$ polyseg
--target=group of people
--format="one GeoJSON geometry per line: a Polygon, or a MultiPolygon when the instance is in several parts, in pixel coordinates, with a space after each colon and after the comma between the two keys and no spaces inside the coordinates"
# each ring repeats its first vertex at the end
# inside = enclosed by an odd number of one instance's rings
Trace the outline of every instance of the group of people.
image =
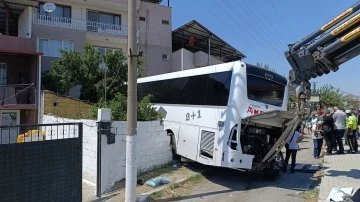
{"type": "Polygon", "coordinates": [[[326,148],[326,155],[332,155],[334,150],[337,154],[345,154],[343,140],[345,136],[345,144],[349,144],[349,149],[347,153],[358,153],[358,144],[357,140],[358,132],[358,119],[354,113],[350,110],[339,109],[339,107],[329,108],[322,110],[317,114],[312,115],[311,123],[312,127],[310,131],[311,131],[314,144],[314,150],[313,154],[314,158],[319,158],[323,144],[323,140],[325,140],[326,148]]]}
{"type": "MultiPolygon", "coordinates": [[[[358,153],[358,144],[357,140],[359,133],[358,125],[360,125],[360,107],[357,113],[354,113],[350,110],[339,109],[337,106],[333,108],[327,108],[318,112],[317,114],[313,114],[307,122],[309,132],[311,132],[314,145],[313,156],[316,159],[321,157],[321,150],[324,144],[326,147],[326,155],[332,155],[334,150],[338,154],[345,154],[343,140],[345,136],[345,144],[349,145],[349,149],[347,153],[358,153]]],[[[298,144],[304,137],[304,125],[298,125],[296,128],[290,139],[288,139],[285,145],[286,151],[285,160],[283,170],[285,173],[287,170],[287,166],[290,158],[292,159],[290,170],[293,174],[296,163],[296,155],[299,148],[298,144]]]]}

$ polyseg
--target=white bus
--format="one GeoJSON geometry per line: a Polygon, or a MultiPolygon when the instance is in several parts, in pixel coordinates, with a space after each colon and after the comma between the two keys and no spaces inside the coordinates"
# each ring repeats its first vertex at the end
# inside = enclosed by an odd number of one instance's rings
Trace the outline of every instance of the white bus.
{"type": "Polygon", "coordinates": [[[287,111],[288,83],[286,78],[278,74],[240,61],[227,63],[165,74],[138,79],[138,100],[149,94],[154,96],[153,104],[164,116],[164,128],[171,137],[173,153],[180,156],[203,164],[240,169],[252,169],[254,165],[260,163],[280,136],[283,130],[284,119],[288,120],[293,117],[276,118],[275,116],[262,117],[252,120],[248,118],[268,113],[261,113],[273,110],[287,111]]]}

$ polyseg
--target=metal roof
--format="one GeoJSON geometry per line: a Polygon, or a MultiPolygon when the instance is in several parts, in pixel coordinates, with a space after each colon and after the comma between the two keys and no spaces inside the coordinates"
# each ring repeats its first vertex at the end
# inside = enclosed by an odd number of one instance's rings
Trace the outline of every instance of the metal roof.
{"type": "Polygon", "coordinates": [[[9,10],[9,29],[10,35],[17,35],[18,25],[18,19],[20,15],[25,9],[27,7],[35,7],[37,4],[37,2],[33,0],[0,0],[0,31],[4,36],[5,34],[6,28],[7,10],[9,10]]]}
{"type": "Polygon", "coordinates": [[[142,1],[151,3],[158,4],[162,3],[163,0],[140,0],[142,1]]]}
{"type": "Polygon", "coordinates": [[[202,51],[206,53],[208,52],[208,39],[212,36],[210,40],[210,55],[220,58],[223,62],[230,62],[242,59],[246,57],[245,55],[230,45],[212,32],[195,20],[193,20],[176,29],[172,33],[172,42],[173,52],[174,52],[182,48],[184,48],[192,52],[202,51]],[[189,46],[189,40],[191,35],[194,35],[196,38],[195,45],[192,47],[189,46]]]}

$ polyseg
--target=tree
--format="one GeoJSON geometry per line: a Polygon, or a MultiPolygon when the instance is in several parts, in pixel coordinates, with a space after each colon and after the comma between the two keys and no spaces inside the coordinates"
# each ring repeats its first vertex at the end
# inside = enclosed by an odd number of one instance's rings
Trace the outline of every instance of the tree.
{"type": "MultiPolygon", "coordinates": [[[[52,63],[52,69],[43,74],[43,84],[45,89],[60,93],[61,94],[68,94],[69,89],[77,85],[82,85],[80,99],[89,101],[96,104],[103,96],[104,98],[105,86],[106,86],[107,98],[109,100],[115,98],[116,91],[126,95],[126,89],[125,84],[127,80],[127,69],[128,67],[126,62],[127,58],[125,54],[121,50],[113,52],[107,52],[104,58],[102,56],[99,51],[90,45],[86,44],[84,47],[84,53],[82,56],[79,51],[60,50],[61,56],[60,58],[52,63]],[[103,68],[98,68],[103,61],[106,64],[107,70],[103,68]],[[106,85],[105,84],[105,70],[106,72],[106,85]]],[[[138,57],[138,72],[142,71],[141,67],[144,63],[144,58],[138,57]]]]}
{"type": "Polygon", "coordinates": [[[340,107],[344,107],[344,102],[345,100],[342,93],[340,93],[338,89],[334,89],[334,88],[327,84],[328,85],[321,86],[320,88],[316,89],[316,94],[320,94],[319,95],[320,104],[331,107],[337,106],[340,107]]]}
{"type": "MultiPolygon", "coordinates": [[[[52,63],[52,69],[43,75],[43,82],[45,89],[64,94],[68,93],[69,89],[77,85],[82,85],[80,99],[87,100],[95,104],[90,110],[92,118],[96,118],[97,114],[97,109],[106,107],[112,110],[112,120],[117,121],[122,121],[126,120],[127,103],[126,94],[126,84],[128,75],[127,56],[121,51],[107,52],[103,59],[99,51],[90,45],[85,45],[83,55],[76,51],[60,50],[62,56],[57,60],[52,63]],[[107,69],[99,67],[103,61],[106,65],[107,69]],[[104,97],[105,85],[106,87],[107,99],[105,103],[104,97]]],[[[138,104],[138,121],[162,120],[162,116],[150,103],[152,96],[148,95],[141,100],[138,104]]],[[[140,67],[144,64],[144,58],[138,58],[138,72],[144,70],[140,67]]]]}
{"type": "Polygon", "coordinates": [[[257,66],[261,68],[263,68],[270,71],[277,73],[278,72],[274,69],[270,68],[270,66],[266,64],[264,65],[261,63],[257,62],[256,65],[257,66]]]}
{"type": "MultiPolygon", "coordinates": [[[[120,93],[116,93],[114,99],[111,100],[105,103],[104,100],[100,100],[97,104],[93,105],[91,109],[90,110],[91,118],[96,119],[97,115],[97,109],[100,108],[106,108],[104,107],[111,109],[112,113],[112,120],[117,121],[126,121],[127,115],[127,100],[126,96],[125,96],[120,93]]],[[[161,122],[163,118],[163,117],[161,113],[156,110],[151,104],[153,97],[152,95],[146,95],[138,104],[137,111],[137,115],[138,121],[142,121],[155,120],[160,119],[161,122]]]]}

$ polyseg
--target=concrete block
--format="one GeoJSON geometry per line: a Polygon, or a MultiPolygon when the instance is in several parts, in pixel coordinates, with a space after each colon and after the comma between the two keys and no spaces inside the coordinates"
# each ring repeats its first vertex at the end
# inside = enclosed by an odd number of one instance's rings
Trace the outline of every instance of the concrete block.
{"type": "Polygon", "coordinates": [[[104,109],[98,109],[98,116],[97,120],[100,121],[111,121],[111,110],[109,109],[102,108],[104,109]]]}

